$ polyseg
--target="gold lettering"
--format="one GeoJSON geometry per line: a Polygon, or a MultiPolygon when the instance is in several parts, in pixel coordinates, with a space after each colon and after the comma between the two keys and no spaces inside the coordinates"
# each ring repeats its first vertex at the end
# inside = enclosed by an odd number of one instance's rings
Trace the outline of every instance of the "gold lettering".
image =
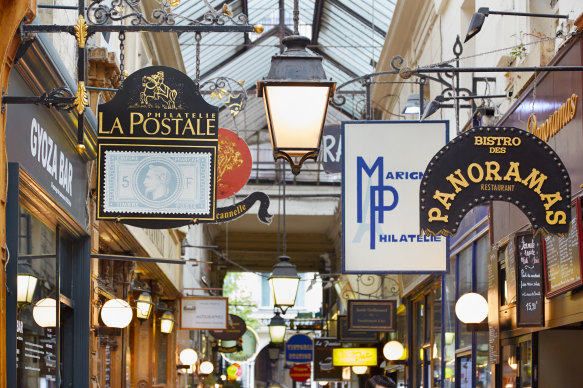
{"type": "Polygon", "coordinates": [[[164,118],[161,120],[161,124],[163,128],[167,129],[167,131],[162,130],[160,133],[162,135],[168,135],[171,133],[171,129],[170,125],[168,125],[169,118],[164,118]]]}
{"type": "Polygon", "coordinates": [[[494,161],[489,161],[491,162],[485,162],[486,168],[486,176],[485,180],[488,181],[495,180],[499,181],[503,179],[501,177],[498,173],[500,167],[499,163],[494,161]],[[494,178],[491,177],[494,176],[494,178]]]}
{"type": "Polygon", "coordinates": [[[160,128],[160,124],[158,120],[154,118],[150,117],[145,120],[143,124],[143,129],[145,133],[149,135],[153,135],[157,134],[160,128]],[[153,121],[155,124],[155,131],[153,132],[149,132],[148,129],[148,123],[149,121],[153,121]]]}
{"type": "Polygon", "coordinates": [[[191,119],[187,119],[186,123],[183,129],[182,134],[184,136],[187,129],[189,129],[192,136],[195,136],[195,131],[192,125],[192,123],[191,119]]]}
{"type": "Polygon", "coordinates": [[[539,172],[539,171],[534,168],[533,168],[531,172],[522,182],[525,186],[528,186],[532,190],[534,186],[534,190],[537,194],[541,195],[541,189],[544,182],[547,178],[547,176],[539,172]]]}
{"type": "MultiPolygon", "coordinates": [[[[207,119],[207,132],[206,134],[210,136],[211,135],[215,135],[215,132],[211,131],[216,128],[215,122],[216,123],[215,119],[213,118],[214,119],[207,119]]],[[[214,117],[214,113],[213,116],[214,117]]]]}
{"type": "Polygon", "coordinates": [[[103,117],[103,112],[99,112],[98,129],[98,133],[101,134],[109,134],[112,132],[103,131],[102,127],[103,117]]]}
{"type": "Polygon", "coordinates": [[[554,193],[556,194],[541,194],[540,196],[542,201],[547,201],[547,202],[544,206],[546,210],[548,210],[558,201],[562,200],[562,198],[559,192],[554,193]]]}
{"type": "Polygon", "coordinates": [[[130,117],[130,134],[134,134],[134,125],[138,125],[142,123],[144,119],[144,117],[141,113],[137,112],[131,112],[130,117]],[[133,121],[135,116],[139,117],[139,121],[137,122],[133,121]]]}
{"type": "Polygon", "coordinates": [[[474,145],[483,145],[483,137],[481,136],[477,136],[475,137],[475,141],[474,145]]]}
{"type": "Polygon", "coordinates": [[[437,221],[448,222],[448,216],[441,216],[441,210],[437,208],[431,208],[428,213],[428,221],[431,222],[437,221]]]}
{"type": "Polygon", "coordinates": [[[482,168],[479,164],[475,163],[471,163],[468,167],[467,172],[469,178],[472,182],[477,183],[478,183],[482,180],[484,176],[484,172],[482,168]],[[476,169],[477,167],[478,173],[478,178],[475,177],[473,173],[473,169],[476,169]]]}
{"type": "Polygon", "coordinates": [[[123,135],[123,130],[121,124],[119,120],[119,116],[118,118],[117,116],[110,132],[112,134],[116,128],[117,130],[118,128],[120,135],[123,135]]]}
{"type": "Polygon", "coordinates": [[[469,184],[462,174],[460,169],[459,169],[454,172],[459,178],[455,178],[453,174],[450,174],[446,179],[453,187],[456,193],[460,192],[462,189],[457,185],[461,185],[463,187],[468,187],[469,184]]]}
{"type": "Polygon", "coordinates": [[[565,224],[566,222],[566,214],[562,211],[555,211],[557,212],[551,211],[547,211],[546,214],[546,219],[547,223],[551,225],[560,224],[565,224]]]}
{"type": "Polygon", "coordinates": [[[514,181],[521,182],[521,178],[519,172],[519,162],[510,162],[510,166],[507,173],[504,177],[503,179],[508,181],[511,180],[511,177],[514,177],[514,181]]]}
{"type": "Polygon", "coordinates": [[[448,201],[453,201],[455,198],[456,194],[444,193],[442,193],[438,190],[436,190],[434,195],[433,198],[437,200],[444,206],[446,210],[450,210],[449,209],[451,205],[448,201]]]}

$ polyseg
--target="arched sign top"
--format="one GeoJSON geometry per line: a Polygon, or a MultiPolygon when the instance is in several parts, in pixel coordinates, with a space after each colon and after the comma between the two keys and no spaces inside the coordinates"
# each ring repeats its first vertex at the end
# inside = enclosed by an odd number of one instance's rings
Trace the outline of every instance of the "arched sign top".
{"type": "Polygon", "coordinates": [[[517,206],[528,218],[535,232],[544,231],[551,234],[562,235],[569,232],[571,213],[571,183],[568,172],[557,154],[548,144],[527,131],[512,127],[480,127],[470,129],[453,139],[432,158],[425,171],[420,188],[420,226],[422,230],[431,234],[452,235],[456,233],[462,219],[471,208],[494,200],[508,202],[517,206]]]}

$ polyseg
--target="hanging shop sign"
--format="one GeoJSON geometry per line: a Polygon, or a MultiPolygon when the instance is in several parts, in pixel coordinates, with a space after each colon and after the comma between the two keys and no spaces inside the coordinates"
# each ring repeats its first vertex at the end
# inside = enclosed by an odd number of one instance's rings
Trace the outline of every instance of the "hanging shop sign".
{"type": "Polygon", "coordinates": [[[538,125],[536,114],[532,113],[529,117],[527,123],[528,131],[546,142],[564,128],[576,115],[578,101],[578,97],[576,94],[572,94],[566,101],[545,120],[542,124],[538,125]]]}
{"type": "Polygon", "coordinates": [[[231,221],[240,217],[247,213],[256,202],[259,202],[259,207],[257,216],[260,221],[266,224],[270,224],[274,215],[269,214],[268,210],[270,203],[269,197],[264,192],[253,192],[241,201],[229,206],[216,208],[216,216],[215,220],[198,220],[199,224],[208,223],[218,223],[231,221]]]}
{"type": "Polygon", "coordinates": [[[561,294],[579,287],[583,285],[583,246],[579,244],[583,239],[583,229],[581,223],[581,199],[578,198],[571,210],[572,219],[570,233],[566,236],[545,236],[545,245],[544,265],[546,297],[550,298],[561,294]]]}
{"type": "Polygon", "coordinates": [[[217,339],[224,340],[235,340],[241,337],[245,333],[246,329],[246,324],[244,320],[238,316],[233,314],[229,314],[228,319],[228,328],[225,330],[209,330],[210,334],[217,339]]]}
{"type": "Polygon", "coordinates": [[[141,69],[130,75],[111,101],[99,105],[98,156],[99,175],[97,219],[112,220],[149,228],[169,228],[193,223],[199,220],[215,220],[217,151],[218,145],[218,108],[207,103],[199,93],[193,80],[178,70],[162,66],[153,66],[141,69]]]}
{"type": "Polygon", "coordinates": [[[478,127],[461,134],[440,150],[430,161],[425,171],[420,192],[421,229],[433,235],[455,234],[462,219],[468,210],[479,204],[494,200],[509,202],[520,208],[530,221],[535,232],[542,230],[552,234],[565,234],[569,232],[570,220],[570,196],[571,184],[568,172],[557,154],[545,142],[526,131],[511,127],[478,127]]]}
{"type": "Polygon", "coordinates": [[[299,382],[303,382],[308,380],[311,376],[311,370],[310,366],[305,364],[300,364],[302,365],[296,365],[291,368],[289,372],[290,376],[293,381],[299,382]]]}
{"type": "Polygon", "coordinates": [[[342,192],[343,208],[342,257],[343,273],[412,273],[445,272],[447,268],[446,239],[439,236],[427,236],[419,233],[419,189],[425,168],[431,158],[448,140],[448,121],[421,122],[393,121],[372,121],[368,122],[344,122],[342,129],[343,167],[342,192]]]}
{"type": "Polygon", "coordinates": [[[224,297],[183,297],[181,300],[181,329],[188,330],[224,330],[228,329],[228,298],[224,297]]]}
{"type": "Polygon", "coordinates": [[[343,345],[335,338],[327,338],[319,337],[314,339],[314,381],[342,381],[342,368],[333,365],[333,349],[341,347],[343,345]]]}
{"type": "Polygon", "coordinates": [[[247,182],[251,174],[252,168],[252,160],[249,148],[245,141],[234,132],[224,128],[219,128],[218,139],[217,178],[217,199],[222,199],[227,198],[233,195],[243,188],[247,182]]]}
{"type": "Polygon", "coordinates": [[[311,362],[313,358],[313,344],[312,340],[309,336],[302,334],[296,334],[291,337],[286,341],[285,346],[285,358],[287,362],[296,362],[300,363],[311,362]]]}
{"type": "Polygon", "coordinates": [[[337,337],[339,341],[344,342],[367,343],[374,343],[378,342],[378,332],[374,331],[357,331],[349,330],[348,320],[346,315],[340,316],[340,314],[337,318],[337,337]]]}
{"type": "Polygon", "coordinates": [[[341,126],[337,124],[324,126],[320,152],[322,165],[325,172],[330,173],[338,173],[342,172],[342,145],[341,126]]]}
{"type": "Polygon", "coordinates": [[[377,348],[333,348],[333,366],[377,366],[378,361],[377,358],[377,348]]]}
{"type": "MultiPolygon", "coordinates": [[[[40,105],[24,104],[13,104],[8,111],[6,118],[6,151],[8,161],[18,162],[21,168],[61,206],[69,214],[76,220],[79,225],[87,225],[88,218],[86,208],[87,201],[88,171],[82,156],[75,150],[75,145],[66,135],[67,131],[63,127],[61,123],[65,122],[60,113],[40,105]]],[[[35,95],[17,72],[12,72],[9,81],[10,92],[16,95],[35,95]]]]}
{"type": "Polygon", "coordinates": [[[543,260],[541,236],[528,233],[518,233],[516,236],[516,244],[517,302],[517,327],[544,326],[544,286],[542,272],[542,262],[543,260]]]}
{"type": "Polygon", "coordinates": [[[393,331],[397,328],[395,324],[396,318],[396,300],[348,300],[347,317],[349,330],[366,331],[393,331]]]}
{"type": "Polygon", "coordinates": [[[247,329],[241,338],[241,350],[239,351],[227,354],[225,353],[221,353],[222,357],[230,363],[242,363],[252,361],[254,361],[259,349],[258,345],[259,341],[258,337],[254,330],[249,327],[247,329]]]}

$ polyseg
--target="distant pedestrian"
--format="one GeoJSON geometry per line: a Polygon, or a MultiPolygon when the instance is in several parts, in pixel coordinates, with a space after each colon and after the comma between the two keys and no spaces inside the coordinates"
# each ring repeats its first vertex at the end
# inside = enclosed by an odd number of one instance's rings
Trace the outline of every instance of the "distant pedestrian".
{"type": "Polygon", "coordinates": [[[397,388],[397,386],[395,382],[390,378],[386,376],[382,375],[375,375],[368,380],[365,385],[365,388],[397,388]]]}

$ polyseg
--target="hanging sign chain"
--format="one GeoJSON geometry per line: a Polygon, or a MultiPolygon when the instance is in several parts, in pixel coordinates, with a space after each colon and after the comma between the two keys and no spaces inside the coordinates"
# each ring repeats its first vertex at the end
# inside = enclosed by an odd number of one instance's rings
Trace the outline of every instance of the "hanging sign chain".
{"type": "Polygon", "coordinates": [[[120,87],[122,86],[125,79],[125,33],[126,32],[122,31],[119,33],[120,49],[120,87]]]}
{"type": "Polygon", "coordinates": [[[200,43],[202,36],[200,32],[196,32],[195,34],[196,48],[196,68],[195,83],[197,87],[198,90],[200,86],[200,43]]]}

